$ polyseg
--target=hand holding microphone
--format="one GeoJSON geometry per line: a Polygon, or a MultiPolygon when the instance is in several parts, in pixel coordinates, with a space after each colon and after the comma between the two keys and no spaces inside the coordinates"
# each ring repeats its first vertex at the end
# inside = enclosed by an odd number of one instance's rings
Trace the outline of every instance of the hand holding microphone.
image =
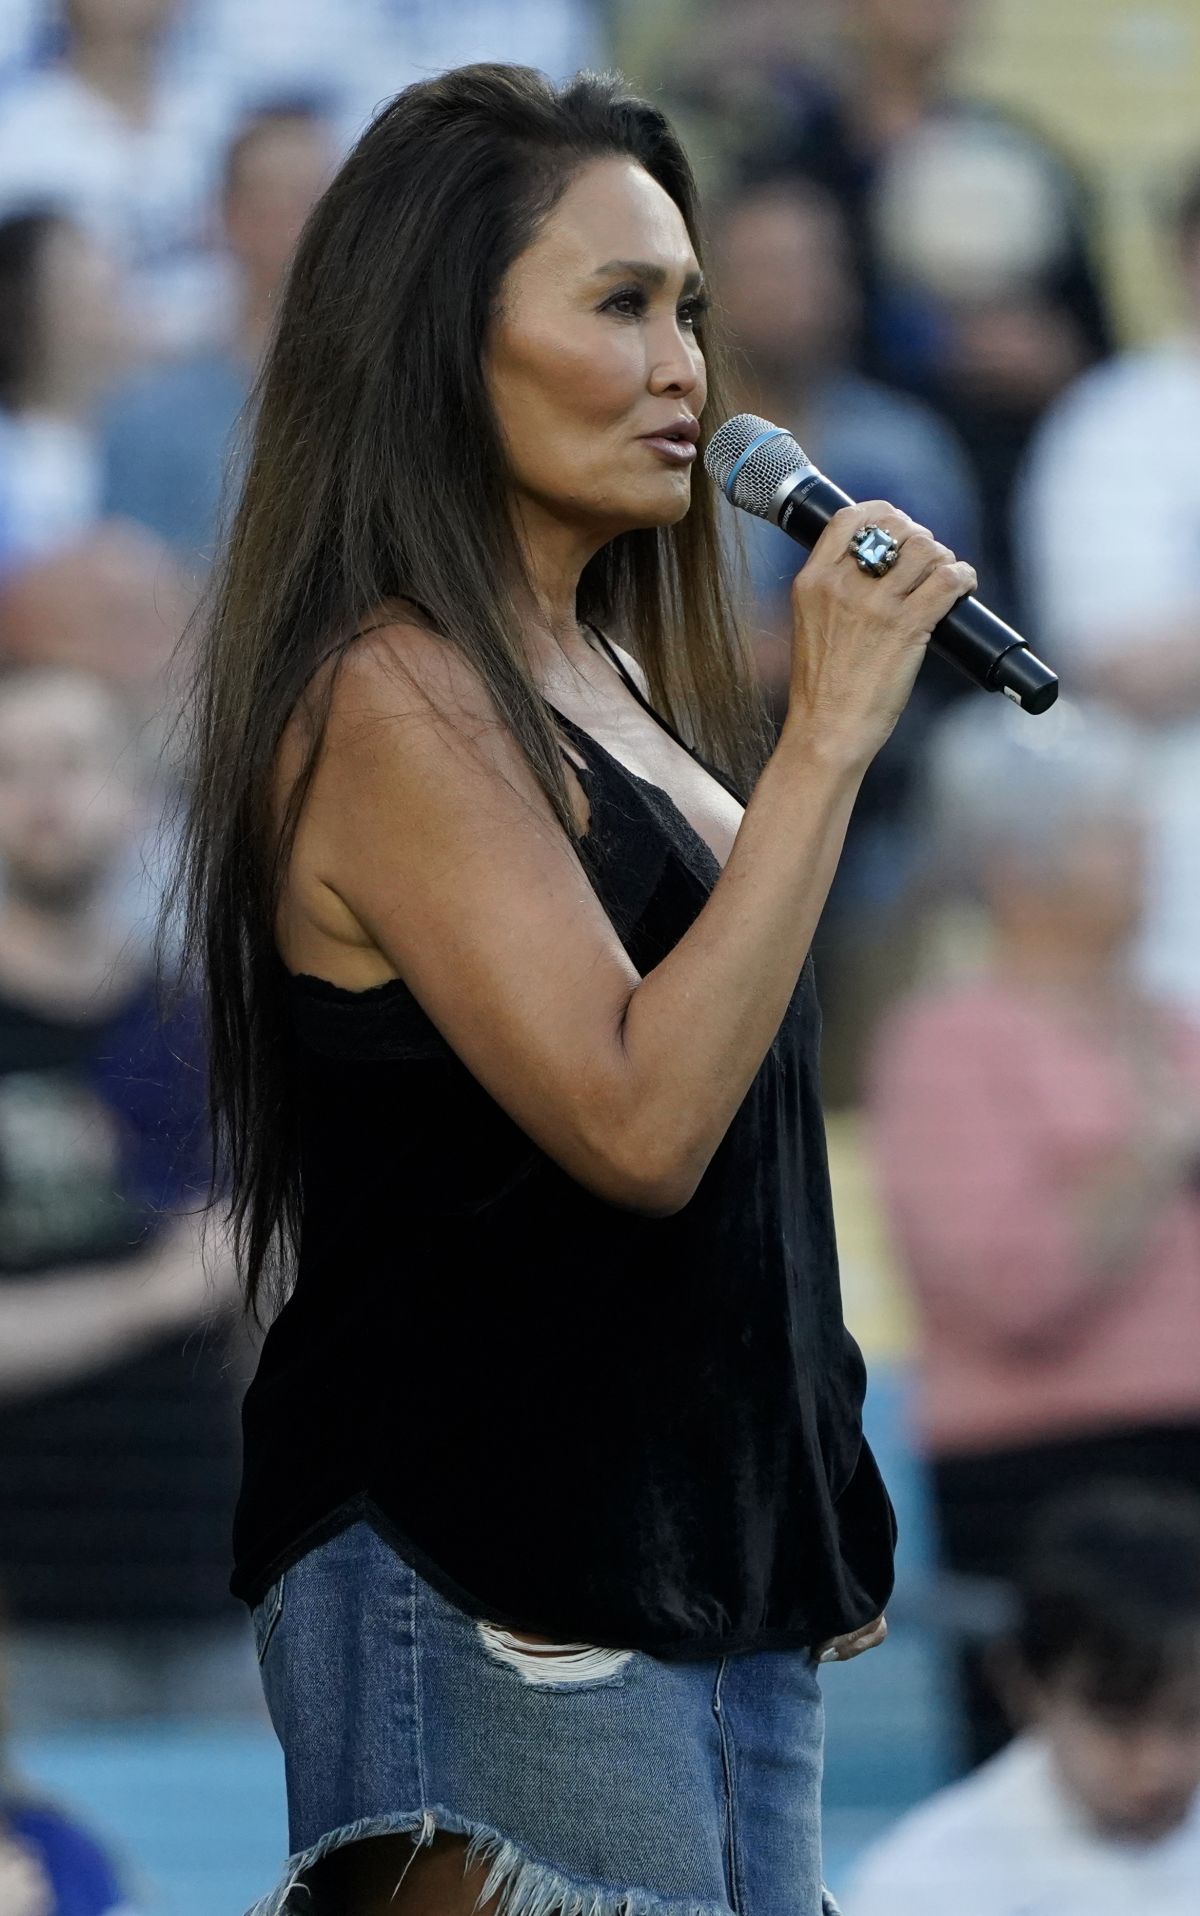
{"type": "Polygon", "coordinates": [[[788,432],[755,415],[741,414],[723,423],[704,452],[706,468],[732,503],[770,521],[813,552],[792,586],[794,629],[792,692],[801,709],[833,725],[861,724],[864,744],[871,755],[883,744],[907,701],[927,643],[986,690],[1001,691],[1032,714],[1047,710],[1058,695],[1058,677],[1030,651],[1021,636],[971,595],[977,576],[930,532],[885,500],[858,506],[814,467],[788,432]]]}
{"type": "Polygon", "coordinates": [[[792,581],[791,598],[794,627],[788,717],[812,729],[816,738],[864,764],[883,746],[908,701],[934,625],[977,583],[974,569],[887,501],[875,501],[840,509],[817,541],[808,562],[792,581]],[[868,526],[879,527],[896,542],[895,555],[884,574],[874,578],[863,571],[853,558],[852,541],[868,526]]]}

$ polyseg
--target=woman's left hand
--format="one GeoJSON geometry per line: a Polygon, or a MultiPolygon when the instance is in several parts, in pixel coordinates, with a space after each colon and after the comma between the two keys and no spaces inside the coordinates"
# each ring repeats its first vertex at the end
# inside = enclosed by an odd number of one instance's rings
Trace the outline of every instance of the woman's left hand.
{"type": "Polygon", "coordinates": [[[882,1644],[888,1635],[886,1617],[882,1615],[875,1620],[856,1631],[830,1640],[821,1646],[818,1655],[819,1662],[846,1661],[882,1644]]]}

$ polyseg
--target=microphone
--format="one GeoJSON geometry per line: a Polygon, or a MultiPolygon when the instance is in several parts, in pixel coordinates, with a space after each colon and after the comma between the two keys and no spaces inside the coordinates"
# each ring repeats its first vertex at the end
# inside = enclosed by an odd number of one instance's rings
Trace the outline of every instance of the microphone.
{"type": "MultiPolygon", "coordinates": [[[[739,414],[726,421],[714,434],[704,453],[705,468],[733,505],[772,522],[799,544],[811,548],[835,513],[854,502],[812,464],[789,432],[754,414],[739,414]]],[[[969,592],[932,629],[929,645],[986,691],[1002,692],[1029,713],[1040,714],[1054,704],[1059,692],[1058,676],[1031,652],[1023,638],[969,592]]]]}

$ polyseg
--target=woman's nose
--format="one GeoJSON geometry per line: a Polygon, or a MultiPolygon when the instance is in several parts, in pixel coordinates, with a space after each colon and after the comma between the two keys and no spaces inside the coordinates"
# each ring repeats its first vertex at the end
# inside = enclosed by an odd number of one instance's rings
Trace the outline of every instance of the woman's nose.
{"type": "Polygon", "coordinates": [[[701,384],[704,377],[703,361],[697,346],[686,337],[678,327],[672,327],[672,336],[659,342],[659,351],[649,378],[649,390],[658,393],[671,391],[692,394],[701,384]]]}

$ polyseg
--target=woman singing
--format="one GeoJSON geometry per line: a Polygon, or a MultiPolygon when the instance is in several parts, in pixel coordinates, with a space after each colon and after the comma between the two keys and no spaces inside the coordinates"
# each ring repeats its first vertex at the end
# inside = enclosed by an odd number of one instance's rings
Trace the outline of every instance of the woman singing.
{"type": "Polygon", "coordinates": [[[808,952],[858,785],[907,700],[931,627],[974,582],[973,571],[885,501],[839,513],[797,581],[791,703],[773,750],[729,608],[712,494],[695,456],[703,417],[717,419],[693,181],[660,112],[593,75],[556,90],[529,69],[477,65],[406,89],[369,126],[306,224],[263,371],[241,497],[215,578],[195,694],[195,777],[186,842],[190,953],[207,971],[214,1118],[251,1307],[275,1310],[247,1398],[232,1590],[251,1607],[267,1699],[286,1757],[292,1857],[257,1912],[632,1916],[818,1916],[822,1718],[816,1663],[877,1644],[892,1577],[893,1513],[861,1431],[863,1361],[843,1326],[817,1078],[819,1019],[808,952]],[[869,520],[884,527],[891,569],[869,577],[850,541],[869,520]]]}

